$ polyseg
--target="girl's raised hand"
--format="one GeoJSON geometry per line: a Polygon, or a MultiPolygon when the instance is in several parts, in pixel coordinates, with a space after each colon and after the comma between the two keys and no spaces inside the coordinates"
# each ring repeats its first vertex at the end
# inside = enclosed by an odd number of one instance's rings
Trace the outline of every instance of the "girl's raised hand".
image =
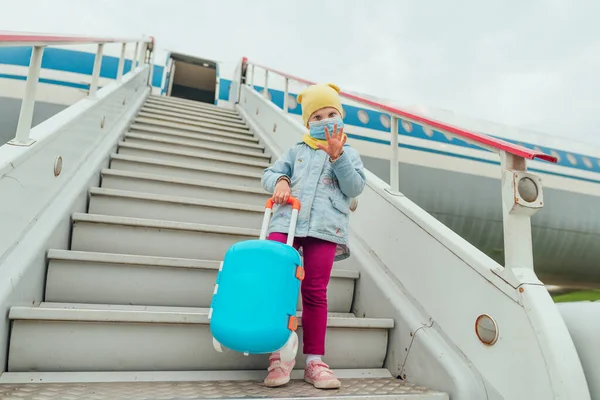
{"type": "Polygon", "coordinates": [[[334,131],[332,135],[330,135],[327,126],[325,126],[325,134],[327,142],[327,147],[317,143],[317,147],[318,147],[324,151],[329,155],[331,159],[337,159],[341,154],[347,137],[343,133],[343,127],[338,130],[337,123],[334,127],[334,131]]]}

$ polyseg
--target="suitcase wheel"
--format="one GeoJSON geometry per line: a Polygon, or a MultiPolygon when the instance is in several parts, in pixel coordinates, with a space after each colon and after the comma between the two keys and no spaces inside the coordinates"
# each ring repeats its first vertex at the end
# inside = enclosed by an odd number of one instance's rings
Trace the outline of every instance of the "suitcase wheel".
{"type": "Polygon", "coordinates": [[[292,331],[290,336],[288,340],[282,349],[280,349],[280,357],[283,362],[288,362],[293,360],[296,358],[298,347],[298,337],[296,332],[292,331]]]}
{"type": "Polygon", "coordinates": [[[216,351],[220,353],[225,353],[229,350],[228,349],[224,347],[213,337],[213,346],[216,351]]]}

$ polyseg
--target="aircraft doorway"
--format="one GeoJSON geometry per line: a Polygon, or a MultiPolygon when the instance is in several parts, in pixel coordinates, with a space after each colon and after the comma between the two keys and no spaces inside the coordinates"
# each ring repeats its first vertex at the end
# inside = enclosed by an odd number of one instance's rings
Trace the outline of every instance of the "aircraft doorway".
{"type": "Polygon", "coordinates": [[[169,63],[169,72],[167,96],[177,97],[197,101],[214,104],[216,100],[218,87],[217,82],[217,64],[213,61],[201,59],[185,55],[171,53],[169,63]]]}

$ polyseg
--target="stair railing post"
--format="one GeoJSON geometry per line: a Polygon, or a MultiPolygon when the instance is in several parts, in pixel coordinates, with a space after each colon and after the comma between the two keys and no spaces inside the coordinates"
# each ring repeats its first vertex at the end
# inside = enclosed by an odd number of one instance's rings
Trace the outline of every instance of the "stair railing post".
{"type": "Polygon", "coordinates": [[[267,70],[265,70],[265,79],[263,96],[267,99],[269,98],[268,91],[268,85],[269,71],[267,70]]]}
{"type": "Polygon", "coordinates": [[[254,65],[250,65],[249,68],[251,68],[251,72],[249,81],[248,82],[248,86],[254,89],[254,81],[255,69],[254,65]]]}
{"type": "Polygon", "coordinates": [[[93,69],[92,78],[89,91],[89,97],[95,97],[98,88],[102,59],[103,53],[104,43],[100,43],[98,46],[96,55],[93,69]]]}
{"type": "Polygon", "coordinates": [[[391,114],[390,119],[390,130],[391,136],[390,145],[391,149],[390,166],[390,191],[394,193],[399,192],[399,170],[398,147],[398,123],[399,121],[397,117],[391,114]]]}
{"type": "Polygon", "coordinates": [[[132,60],[131,71],[134,71],[136,67],[137,62],[137,58],[139,46],[139,42],[136,42],[133,57],[132,55],[132,60]]]}
{"type": "Polygon", "coordinates": [[[500,152],[502,173],[501,174],[504,248],[504,269],[494,271],[515,288],[525,283],[541,284],[534,271],[531,218],[534,214],[543,208],[543,194],[541,178],[528,172],[525,158],[504,152],[500,152]]]}
{"type": "Polygon", "coordinates": [[[35,102],[41,67],[41,63],[44,49],[44,46],[34,46],[32,50],[26,83],[24,96],[21,105],[20,113],[15,138],[7,144],[18,146],[29,146],[36,142],[29,137],[32,124],[35,102]]]}
{"type": "Polygon", "coordinates": [[[118,65],[117,76],[117,80],[118,82],[122,81],[124,66],[126,50],[127,43],[126,42],[122,43],[122,44],[120,57],[118,65]]]}
{"type": "Polygon", "coordinates": [[[286,77],[285,80],[284,96],[283,105],[283,112],[286,113],[288,112],[289,102],[289,78],[286,77]]]}
{"type": "Polygon", "coordinates": [[[138,65],[142,68],[145,63],[145,60],[147,47],[147,43],[146,42],[142,42],[140,49],[138,61],[138,65]]]}

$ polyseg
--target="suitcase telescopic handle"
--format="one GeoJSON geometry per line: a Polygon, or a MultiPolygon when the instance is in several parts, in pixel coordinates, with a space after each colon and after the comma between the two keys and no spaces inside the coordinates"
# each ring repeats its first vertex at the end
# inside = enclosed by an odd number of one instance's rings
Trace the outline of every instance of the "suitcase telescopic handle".
{"type": "MultiPolygon", "coordinates": [[[[289,196],[287,203],[292,206],[292,211],[290,224],[287,241],[287,244],[291,246],[293,243],[295,231],[298,215],[301,205],[299,200],[293,196],[289,196]]],[[[268,227],[272,210],[274,203],[273,199],[269,197],[269,199],[266,203],[265,212],[261,229],[260,238],[261,240],[265,240],[267,235],[268,227]]]]}

